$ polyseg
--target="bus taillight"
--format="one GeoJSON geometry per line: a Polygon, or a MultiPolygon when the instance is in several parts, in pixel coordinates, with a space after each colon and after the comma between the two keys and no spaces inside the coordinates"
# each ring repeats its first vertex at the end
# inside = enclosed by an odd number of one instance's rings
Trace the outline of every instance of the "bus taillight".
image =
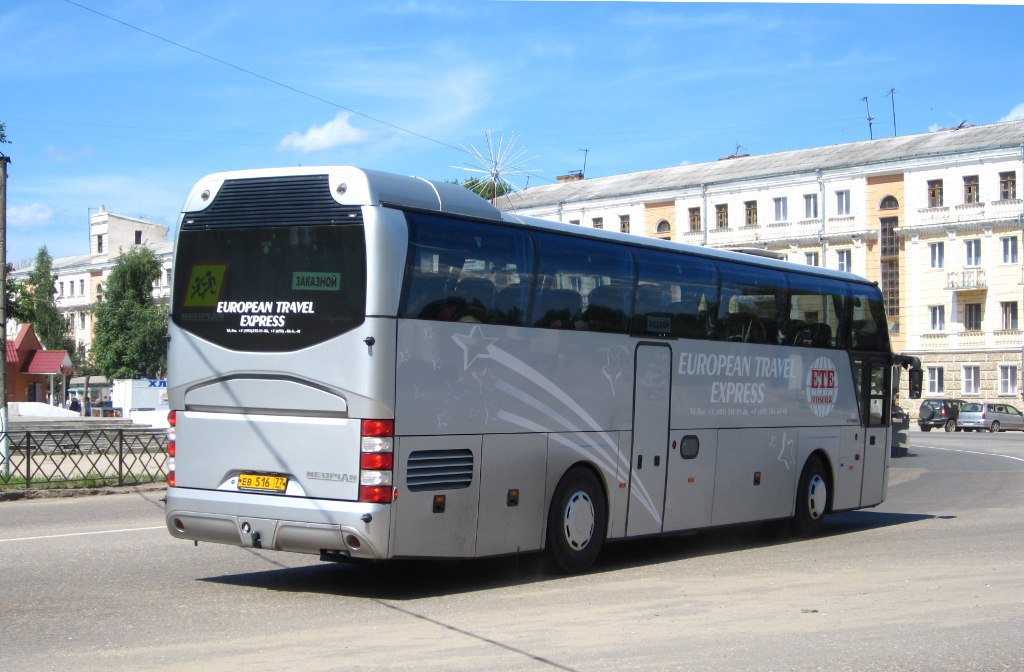
{"type": "Polygon", "coordinates": [[[366,503],[390,503],[393,498],[392,480],[394,420],[372,420],[362,420],[361,427],[359,501],[366,503]]]}
{"type": "Polygon", "coordinates": [[[171,410],[168,414],[167,418],[169,426],[167,433],[167,442],[166,453],[168,458],[167,465],[169,470],[167,477],[167,484],[170,488],[175,486],[175,470],[176,442],[176,411],[171,410]]]}

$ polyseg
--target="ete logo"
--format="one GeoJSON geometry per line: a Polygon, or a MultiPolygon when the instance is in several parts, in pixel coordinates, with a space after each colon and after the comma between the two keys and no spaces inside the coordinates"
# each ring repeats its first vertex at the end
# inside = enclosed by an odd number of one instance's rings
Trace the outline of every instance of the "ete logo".
{"type": "Polygon", "coordinates": [[[819,357],[813,362],[807,377],[807,399],[813,413],[818,417],[825,417],[831,413],[835,403],[837,391],[836,382],[836,371],[833,362],[828,357],[819,357]]]}

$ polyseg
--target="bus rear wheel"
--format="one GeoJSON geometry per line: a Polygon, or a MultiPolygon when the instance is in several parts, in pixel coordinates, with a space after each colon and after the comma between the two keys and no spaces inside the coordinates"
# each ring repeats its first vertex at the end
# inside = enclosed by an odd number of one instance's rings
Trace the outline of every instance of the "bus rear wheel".
{"type": "Polygon", "coordinates": [[[591,470],[581,467],[574,467],[565,474],[556,488],[549,512],[547,531],[547,548],[558,570],[567,574],[579,573],[588,569],[596,559],[604,543],[607,529],[607,511],[605,494],[598,479],[591,470]]]}
{"type": "Polygon", "coordinates": [[[795,516],[792,521],[792,529],[795,534],[802,537],[811,537],[816,535],[820,532],[823,518],[828,506],[828,480],[824,464],[818,456],[812,456],[806,463],[801,475],[797,492],[795,516]]]}

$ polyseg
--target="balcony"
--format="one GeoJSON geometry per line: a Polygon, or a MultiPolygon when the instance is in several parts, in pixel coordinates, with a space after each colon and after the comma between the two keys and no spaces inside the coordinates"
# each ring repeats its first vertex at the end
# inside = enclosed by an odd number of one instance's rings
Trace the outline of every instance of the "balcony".
{"type": "Polygon", "coordinates": [[[957,334],[957,347],[965,349],[976,348],[981,348],[985,346],[985,332],[972,330],[970,331],[962,331],[957,334]]]}
{"type": "Polygon", "coordinates": [[[949,335],[945,333],[936,332],[934,333],[925,333],[920,335],[921,348],[928,350],[943,350],[948,347],[949,339],[949,335]]]}
{"type": "Polygon", "coordinates": [[[987,282],[984,270],[979,268],[966,268],[961,271],[952,271],[947,274],[947,280],[946,289],[954,291],[987,289],[987,282]]]}
{"type": "Polygon", "coordinates": [[[918,209],[918,224],[928,226],[926,225],[946,224],[950,222],[950,212],[949,207],[931,207],[918,209]]]}
{"type": "Polygon", "coordinates": [[[1022,332],[1018,329],[1002,329],[994,331],[993,338],[995,347],[1019,349],[1024,343],[1024,339],[1022,339],[1022,332]]]}

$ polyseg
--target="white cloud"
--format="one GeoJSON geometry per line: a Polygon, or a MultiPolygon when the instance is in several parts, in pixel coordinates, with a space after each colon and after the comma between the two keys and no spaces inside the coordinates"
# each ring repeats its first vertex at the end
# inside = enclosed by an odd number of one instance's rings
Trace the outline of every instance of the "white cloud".
{"type": "Polygon", "coordinates": [[[1012,109],[1009,114],[1000,119],[1000,121],[1017,121],[1024,120],[1024,103],[1021,103],[1012,109]]]}
{"type": "Polygon", "coordinates": [[[53,209],[49,206],[37,203],[32,203],[27,205],[17,206],[10,206],[7,213],[8,225],[13,229],[28,231],[49,225],[53,219],[53,209]]]}
{"type": "Polygon", "coordinates": [[[321,126],[311,126],[305,133],[293,132],[283,138],[279,144],[282,149],[294,149],[306,153],[323,150],[346,145],[353,145],[361,143],[368,139],[369,134],[363,130],[352,126],[350,122],[353,115],[351,112],[339,112],[334,119],[321,126]]]}

